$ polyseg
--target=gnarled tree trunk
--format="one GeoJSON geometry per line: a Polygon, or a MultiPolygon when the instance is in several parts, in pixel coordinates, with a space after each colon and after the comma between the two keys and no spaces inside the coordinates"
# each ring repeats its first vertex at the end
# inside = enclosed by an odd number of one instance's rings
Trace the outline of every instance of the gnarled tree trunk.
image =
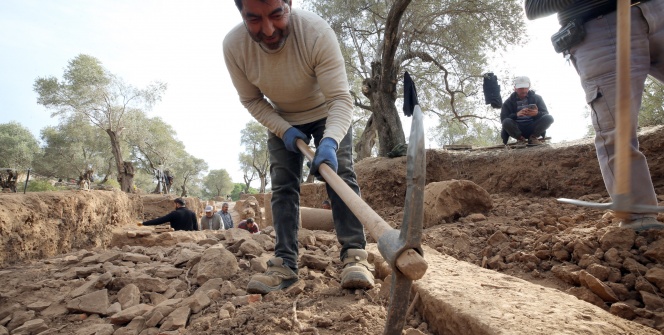
{"type": "Polygon", "coordinates": [[[370,116],[360,137],[358,141],[355,146],[356,157],[356,161],[359,161],[365,158],[371,157],[372,153],[372,150],[376,143],[376,127],[373,121],[373,116],[374,115],[370,116]]]}
{"type": "Polygon", "coordinates": [[[117,179],[123,192],[131,193],[132,189],[134,170],[133,166],[131,162],[123,162],[122,158],[122,154],[120,144],[120,136],[119,132],[114,131],[110,129],[105,129],[110,138],[111,142],[111,147],[113,155],[115,160],[116,166],[118,173],[117,179]]]}

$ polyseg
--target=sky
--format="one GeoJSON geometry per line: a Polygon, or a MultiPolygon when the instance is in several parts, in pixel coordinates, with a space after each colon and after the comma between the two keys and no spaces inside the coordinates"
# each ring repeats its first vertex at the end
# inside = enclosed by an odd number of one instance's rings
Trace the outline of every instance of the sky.
{"type": "MultiPolygon", "coordinates": [[[[242,174],[239,169],[240,132],[252,118],[240,103],[226,70],[223,58],[222,43],[225,34],[242,20],[232,0],[57,0],[0,0],[0,77],[0,124],[15,121],[26,127],[39,139],[41,128],[58,124],[58,119],[50,116],[51,112],[37,103],[37,96],[33,89],[35,78],[52,76],[61,78],[69,61],[80,54],[88,54],[100,60],[105,68],[135,87],[142,88],[155,81],[165,82],[169,86],[162,98],[147,114],[151,117],[159,116],[172,126],[190,154],[206,161],[211,169],[226,169],[234,182],[242,182],[242,174]]],[[[560,28],[554,15],[540,20],[526,21],[526,31],[515,32],[528,44],[508,51],[484,72],[495,72],[500,79],[525,75],[531,78],[533,90],[542,96],[555,122],[547,132],[554,142],[574,140],[585,136],[589,122],[585,109],[584,95],[576,72],[550,44],[550,36],[560,28]]],[[[410,129],[410,119],[401,118],[407,137],[410,129]]],[[[504,100],[512,91],[512,87],[502,87],[501,94],[504,100]]],[[[425,118],[425,127],[436,122],[425,118]]],[[[434,143],[427,143],[428,148],[439,147],[434,143]]]]}

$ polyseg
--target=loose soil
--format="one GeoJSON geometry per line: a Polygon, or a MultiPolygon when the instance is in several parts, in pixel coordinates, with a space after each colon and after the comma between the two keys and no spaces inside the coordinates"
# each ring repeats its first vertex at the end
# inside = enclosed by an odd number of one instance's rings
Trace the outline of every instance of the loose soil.
{"type": "MultiPolygon", "coordinates": [[[[188,298],[201,287],[198,281],[200,256],[212,245],[221,245],[235,255],[237,270],[208,294],[210,302],[189,317],[186,327],[176,331],[158,331],[156,327],[138,331],[116,324],[110,334],[382,334],[385,321],[389,286],[379,275],[376,288],[366,291],[350,291],[339,288],[339,245],[332,232],[303,231],[300,237],[301,251],[300,287],[259,297],[248,295],[244,290],[251,275],[261,272],[260,263],[272,254],[274,237],[271,227],[264,227],[262,234],[267,238],[238,237],[236,232],[153,233],[144,231],[137,236],[135,222],[165,214],[170,210],[169,199],[161,196],[126,195],[112,191],[66,192],[0,195],[0,265],[0,325],[15,330],[6,334],[105,334],[86,330],[93,325],[110,323],[112,316],[68,310],[66,306],[74,290],[110,271],[114,279],[105,285],[111,305],[118,300],[121,282],[160,275],[159,267],[175,268],[175,274],[161,277],[164,283],[178,288],[172,298],[188,298]],[[44,320],[40,329],[16,333],[16,328],[28,320],[44,320]],[[261,248],[257,251],[242,250],[243,242],[251,239],[259,241],[261,248]],[[102,263],[95,262],[112,251],[122,253],[122,257],[102,263]],[[185,249],[198,253],[191,260],[176,264],[185,249]],[[127,260],[129,254],[149,256],[149,262],[127,260]]],[[[555,199],[563,197],[603,203],[611,201],[604,188],[591,139],[522,149],[502,149],[466,151],[427,150],[427,183],[449,180],[469,180],[490,193],[493,208],[482,213],[473,213],[431,226],[424,231],[422,243],[442,253],[470,263],[568,293],[570,299],[583,299],[613,313],[660,331],[664,329],[664,304],[661,298],[664,285],[653,273],[663,268],[660,247],[664,240],[664,233],[653,231],[635,234],[629,248],[607,247],[607,235],[615,234],[617,223],[611,212],[563,204],[555,199]],[[582,270],[598,278],[614,291],[620,303],[609,303],[585,287],[580,280],[582,270]]],[[[363,199],[389,224],[398,228],[402,220],[406,186],[405,157],[391,159],[369,158],[355,164],[363,199]]],[[[641,149],[648,159],[657,194],[664,194],[664,129],[652,128],[640,132],[641,149]]],[[[436,334],[416,308],[408,317],[404,334],[436,334]]],[[[152,305],[166,297],[167,293],[141,289],[140,303],[152,305]]],[[[319,207],[321,195],[301,199],[306,206],[319,207]]],[[[203,205],[198,199],[189,199],[188,206],[200,212],[203,205]]],[[[523,324],[523,329],[535,329],[538,325],[523,324]]]]}

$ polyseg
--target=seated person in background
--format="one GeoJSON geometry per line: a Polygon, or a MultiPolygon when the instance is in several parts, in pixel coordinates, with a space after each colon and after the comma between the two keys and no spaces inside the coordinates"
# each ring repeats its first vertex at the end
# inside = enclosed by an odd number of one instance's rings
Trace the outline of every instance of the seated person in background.
{"type": "Polygon", "coordinates": [[[238,228],[246,230],[253,234],[259,233],[259,229],[257,224],[255,223],[253,218],[246,218],[248,219],[242,221],[238,224],[238,228]]]}
{"type": "Polygon", "coordinates": [[[515,78],[514,87],[514,91],[506,101],[502,104],[501,115],[502,128],[512,137],[517,139],[517,143],[526,144],[526,140],[530,145],[537,145],[542,144],[538,138],[543,135],[553,122],[553,117],[549,114],[546,106],[541,96],[530,90],[531,83],[529,77],[524,76],[515,78]]]}
{"type": "Polygon", "coordinates": [[[157,225],[169,222],[171,226],[175,231],[182,230],[190,231],[199,230],[197,216],[194,212],[186,208],[186,204],[182,198],[176,198],[174,201],[175,210],[164,216],[159,218],[143,222],[140,224],[146,226],[157,225]]]}
{"type": "Polygon", "coordinates": [[[224,225],[223,225],[221,216],[213,211],[213,207],[209,205],[205,207],[205,215],[201,219],[201,230],[224,230],[224,225]]]}
{"type": "Polygon", "coordinates": [[[329,200],[324,200],[322,203],[322,208],[325,209],[331,210],[331,204],[329,200]]]}

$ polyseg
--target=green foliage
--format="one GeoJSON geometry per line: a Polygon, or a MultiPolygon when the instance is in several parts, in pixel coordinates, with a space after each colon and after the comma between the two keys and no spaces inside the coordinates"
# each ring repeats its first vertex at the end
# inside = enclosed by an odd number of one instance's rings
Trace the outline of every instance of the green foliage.
{"type": "Polygon", "coordinates": [[[664,84],[655,79],[648,77],[644,89],[641,109],[639,115],[639,126],[651,126],[664,124],[664,84]]]}
{"type": "Polygon", "coordinates": [[[476,147],[490,146],[502,143],[500,136],[501,127],[499,123],[486,120],[470,119],[463,123],[456,119],[445,121],[441,118],[439,123],[433,130],[428,132],[430,136],[429,140],[431,140],[441,146],[448,145],[470,145],[476,147]]]}
{"type": "Polygon", "coordinates": [[[239,159],[241,168],[244,173],[245,188],[248,189],[253,176],[253,171],[257,173],[261,182],[260,191],[262,194],[265,190],[269,175],[269,170],[270,166],[269,159],[269,152],[267,146],[268,132],[266,127],[255,121],[249,121],[241,132],[241,143],[246,151],[239,153],[239,159]]]}
{"type": "Polygon", "coordinates": [[[208,164],[202,159],[197,158],[181,150],[176,156],[176,160],[172,163],[170,170],[174,178],[173,185],[173,192],[180,196],[202,196],[202,173],[208,169],[208,164]]]}
{"type": "Polygon", "coordinates": [[[27,128],[16,122],[8,122],[10,123],[0,124],[0,167],[5,168],[26,169],[32,166],[33,158],[39,153],[39,145],[34,136],[27,128]]]}
{"type": "Polygon", "coordinates": [[[204,189],[203,194],[208,198],[212,198],[220,196],[225,196],[235,187],[228,172],[224,169],[219,169],[217,170],[211,170],[208,174],[203,180],[204,189]]]}
{"type": "Polygon", "coordinates": [[[58,189],[50,183],[48,180],[30,180],[28,183],[26,190],[28,192],[36,192],[55,191],[58,189]]]}
{"type": "Polygon", "coordinates": [[[247,194],[257,194],[262,192],[258,192],[260,191],[252,187],[248,187],[248,191],[245,191],[245,185],[242,183],[234,183],[233,185],[233,189],[230,194],[233,201],[236,201],[240,199],[240,195],[243,191],[247,194]]]}
{"type": "Polygon", "coordinates": [[[125,173],[123,163],[125,159],[121,142],[123,131],[135,125],[126,121],[133,111],[150,109],[161,97],[166,88],[165,84],[157,82],[153,83],[142,89],[135,88],[127,84],[120,78],[107,71],[99,60],[92,56],[81,54],[70,61],[64,72],[62,81],[53,76],[37,78],[33,86],[34,91],[38,94],[37,102],[52,111],[52,116],[59,116],[62,123],[71,118],[85,121],[105,132],[108,136],[110,150],[113,154],[117,177],[122,180],[123,191],[131,192],[131,176],[125,173]]]}
{"type": "MultiPolygon", "coordinates": [[[[405,70],[409,71],[417,86],[419,101],[423,111],[438,115],[443,119],[492,118],[485,109],[477,109],[483,102],[481,75],[485,72],[488,64],[488,54],[505,48],[510,45],[519,45],[525,42],[520,33],[524,28],[522,0],[499,0],[477,1],[455,0],[446,1],[432,0],[413,1],[345,0],[312,0],[304,3],[304,7],[317,13],[328,21],[337,34],[346,63],[346,69],[357,106],[369,107],[377,120],[386,119],[385,115],[399,112],[396,108],[390,109],[403,91],[401,76],[405,70]],[[401,19],[397,21],[388,21],[389,13],[401,6],[406,8],[401,19]],[[382,78],[385,74],[393,77],[382,78]]],[[[384,127],[396,128],[390,133],[397,137],[400,125],[379,123],[377,129],[381,142],[386,137],[384,127]]],[[[385,141],[378,152],[388,152],[382,146],[391,141],[385,141]]]]}
{"type": "Polygon", "coordinates": [[[96,173],[105,171],[109,164],[109,159],[112,155],[108,142],[108,135],[100,129],[91,125],[79,115],[63,120],[57,127],[50,126],[41,130],[41,138],[44,144],[42,154],[35,158],[34,170],[38,173],[45,176],[70,179],[77,179],[88,169],[92,169],[96,173]]]}
{"type": "Polygon", "coordinates": [[[109,186],[111,187],[119,190],[121,188],[119,183],[117,180],[113,179],[109,179],[99,185],[109,186]]]}

